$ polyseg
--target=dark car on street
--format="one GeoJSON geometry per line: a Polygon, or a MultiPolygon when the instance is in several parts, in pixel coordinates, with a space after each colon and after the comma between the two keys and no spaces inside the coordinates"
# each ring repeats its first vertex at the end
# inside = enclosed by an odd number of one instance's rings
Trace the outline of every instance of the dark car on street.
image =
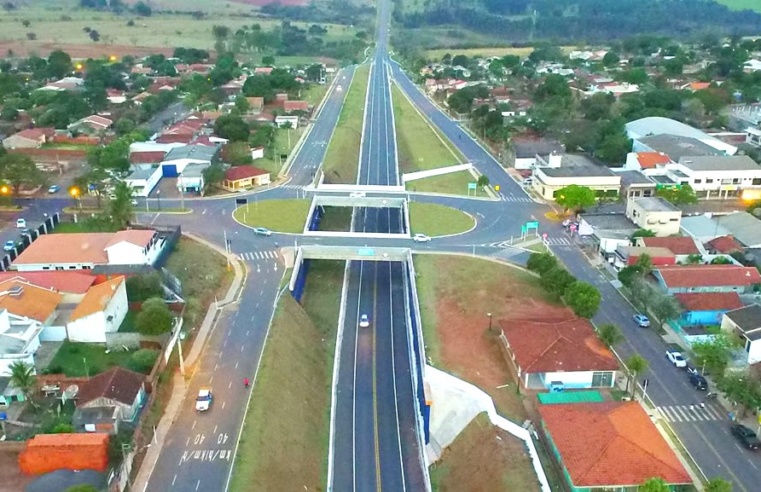
{"type": "Polygon", "coordinates": [[[690,372],[688,378],[692,386],[696,389],[700,391],[707,391],[707,381],[702,375],[690,372]]]}
{"type": "Polygon", "coordinates": [[[741,424],[734,424],[732,427],[732,433],[743,445],[745,447],[751,450],[758,450],[761,446],[761,442],[758,438],[755,432],[749,428],[741,424]]]}

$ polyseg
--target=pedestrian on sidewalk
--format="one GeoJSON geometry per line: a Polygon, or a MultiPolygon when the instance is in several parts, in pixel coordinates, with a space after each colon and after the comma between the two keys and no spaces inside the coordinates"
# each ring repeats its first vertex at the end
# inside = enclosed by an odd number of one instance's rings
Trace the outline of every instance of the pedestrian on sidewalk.
{"type": "Polygon", "coordinates": [[[244,385],[247,390],[249,387],[249,380],[248,378],[244,378],[244,385]]]}

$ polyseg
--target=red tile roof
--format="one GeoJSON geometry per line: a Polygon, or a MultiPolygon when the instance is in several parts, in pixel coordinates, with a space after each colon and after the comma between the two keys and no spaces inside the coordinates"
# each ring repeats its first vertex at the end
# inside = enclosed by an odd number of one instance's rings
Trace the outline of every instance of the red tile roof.
{"type": "Polygon", "coordinates": [[[645,246],[650,247],[663,247],[668,249],[676,255],[682,255],[699,254],[700,252],[694,240],[689,237],[645,237],[641,239],[645,246]]]}
{"type": "Polygon", "coordinates": [[[70,263],[108,264],[107,248],[121,241],[126,241],[139,246],[145,246],[156,232],[151,230],[126,230],[115,233],[86,233],[54,234],[42,235],[18,256],[13,264],[26,264],[39,265],[70,263]]]}
{"type": "Polygon", "coordinates": [[[666,164],[670,162],[670,158],[666,155],[658,152],[637,152],[637,158],[642,169],[649,169],[654,168],[658,165],[666,164]]]}
{"type": "Polygon", "coordinates": [[[82,294],[86,293],[95,281],[96,277],[87,273],[71,271],[50,271],[28,272],[12,272],[0,272],[0,283],[10,279],[16,279],[46,289],[56,291],[61,293],[82,294]]]}
{"type": "Polygon", "coordinates": [[[580,317],[568,320],[552,320],[543,322],[524,319],[502,321],[501,325],[521,370],[525,373],[540,373],[560,371],[613,371],[618,369],[618,365],[611,351],[602,345],[589,321],[580,317]]]}
{"type": "Polygon", "coordinates": [[[236,166],[232,167],[226,171],[225,175],[225,179],[231,181],[235,181],[243,179],[246,179],[266,174],[269,174],[269,172],[252,166],[247,166],[236,166]]]}
{"type": "Polygon", "coordinates": [[[160,163],[166,155],[166,151],[143,151],[139,152],[134,152],[129,155],[130,163],[137,164],[160,163]]]}
{"type": "Polygon", "coordinates": [[[155,143],[182,143],[189,144],[193,140],[194,136],[192,133],[181,133],[177,134],[163,134],[156,138],[155,143]]]}
{"type": "Polygon", "coordinates": [[[55,134],[55,128],[32,128],[28,129],[25,129],[13,135],[33,140],[39,140],[44,137],[47,138],[52,138],[55,134]]]}
{"type": "Polygon", "coordinates": [[[736,292],[719,293],[719,292],[705,293],[677,293],[674,296],[687,311],[727,311],[740,308],[744,305],[736,292]]]}
{"type": "Polygon", "coordinates": [[[727,287],[740,286],[745,287],[761,283],[761,275],[756,268],[733,265],[682,265],[656,268],[655,270],[660,276],[665,284],[669,288],[708,287],[727,287]]]}
{"type": "Polygon", "coordinates": [[[126,242],[141,247],[147,247],[153,238],[157,234],[156,231],[147,229],[143,230],[139,229],[132,229],[128,230],[123,230],[113,233],[111,239],[106,246],[105,250],[121,242],[126,242]]]}
{"type": "Polygon", "coordinates": [[[308,111],[309,106],[307,101],[295,101],[289,100],[283,102],[283,107],[286,112],[297,111],[308,111]]]}
{"type": "Polygon", "coordinates": [[[717,251],[721,253],[728,254],[734,252],[743,251],[743,246],[738,243],[731,235],[717,237],[705,244],[710,249],[717,251]]]}
{"type": "Polygon", "coordinates": [[[540,405],[539,410],[543,423],[560,455],[562,462],[570,477],[574,487],[583,488],[615,488],[627,486],[635,487],[654,477],[659,477],[669,484],[687,484],[693,482],[673,451],[658,431],[648,415],[637,402],[603,402],[596,403],[540,405]]]}
{"type": "Polygon", "coordinates": [[[145,377],[141,374],[119,367],[115,367],[90,379],[81,386],[77,398],[77,405],[82,406],[96,399],[101,398],[111,399],[126,405],[132,405],[144,383],[145,377]]]}

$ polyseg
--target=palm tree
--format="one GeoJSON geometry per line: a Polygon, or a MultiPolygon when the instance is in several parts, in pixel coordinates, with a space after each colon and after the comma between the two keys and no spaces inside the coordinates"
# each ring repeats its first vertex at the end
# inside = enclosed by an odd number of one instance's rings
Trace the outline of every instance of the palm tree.
{"type": "Polygon", "coordinates": [[[11,364],[9,367],[11,373],[10,378],[10,383],[22,392],[26,400],[31,401],[31,397],[36,387],[37,381],[34,366],[22,361],[18,361],[11,364]]]}
{"type": "MultiPolygon", "coordinates": [[[[634,378],[635,380],[638,375],[646,371],[649,365],[648,361],[643,357],[639,354],[635,353],[627,359],[625,364],[628,370],[627,382],[626,387],[626,392],[629,393],[629,387],[631,379],[634,378]]],[[[632,395],[634,394],[634,390],[635,386],[632,391],[632,395]]]]}
{"type": "Polygon", "coordinates": [[[610,348],[622,341],[623,337],[620,331],[616,325],[612,324],[604,324],[599,327],[598,332],[598,338],[606,347],[610,348]]]}

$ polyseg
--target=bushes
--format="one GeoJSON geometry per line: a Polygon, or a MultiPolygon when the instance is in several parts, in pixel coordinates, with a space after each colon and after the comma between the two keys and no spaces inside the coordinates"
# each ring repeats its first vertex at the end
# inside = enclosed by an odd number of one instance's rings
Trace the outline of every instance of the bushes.
{"type": "Polygon", "coordinates": [[[591,318],[598,311],[601,300],[601,296],[598,290],[589,283],[577,281],[575,277],[559,264],[556,258],[551,253],[532,253],[527,262],[527,269],[540,274],[540,284],[544,290],[558,298],[562,298],[578,317],[591,318]]]}
{"type": "Polygon", "coordinates": [[[127,363],[128,368],[136,372],[145,373],[149,373],[159,355],[159,351],[154,349],[140,349],[131,355],[127,363]]]}
{"type": "Polygon", "coordinates": [[[141,311],[137,314],[136,325],[137,329],[141,334],[151,336],[160,335],[169,331],[172,327],[174,317],[172,313],[161,298],[152,298],[144,301],[141,311]]]}
{"type": "Polygon", "coordinates": [[[164,293],[161,278],[157,271],[146,275],[139,275],[128,277],[126,281],[127,296],[130,302],[142,302],[154,297],[162,297],[164,293]]]}

